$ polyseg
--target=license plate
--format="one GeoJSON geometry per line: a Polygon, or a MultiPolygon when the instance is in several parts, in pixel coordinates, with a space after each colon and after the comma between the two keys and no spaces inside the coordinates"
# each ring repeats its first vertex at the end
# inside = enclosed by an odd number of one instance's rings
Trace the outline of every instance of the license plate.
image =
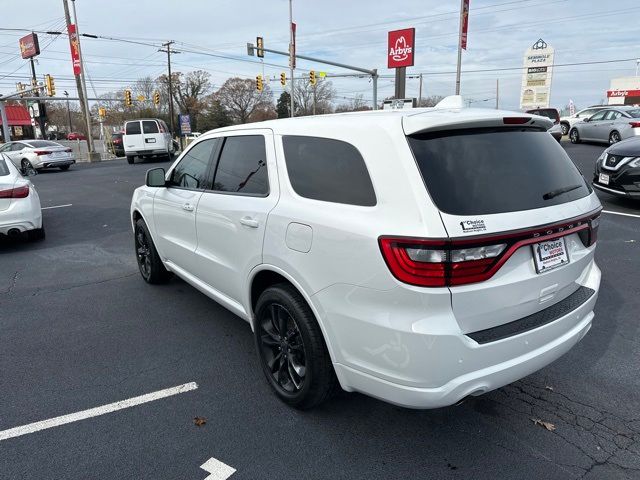
{"type": "Polygon", "coordinates": [[[148,143],[156,143],[156,139],[154,138],[148,138],[144,140],[148,143]]]}
{"type": "Polygon", "coordinates": [[[599,175],[599,183],[601,183],[607,185],[609,184],[609,175],[601,173],[599,175]]]}
{"type": "Polygon", "coordinates": [[[566,248],[565,238],[563,237],[532,245],[534,260],[537,273],[542,273],[552,269],[569,263],[569,260],[566,248]]]}

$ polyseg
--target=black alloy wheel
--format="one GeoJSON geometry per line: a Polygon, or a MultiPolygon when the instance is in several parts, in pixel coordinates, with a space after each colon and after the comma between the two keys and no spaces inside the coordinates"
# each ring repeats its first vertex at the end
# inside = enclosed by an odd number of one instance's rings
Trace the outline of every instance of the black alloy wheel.
{"type": "Polygon", "coordinates": [[[563,136],[564,136],[568,135],[569,131],[569,125],[565,123],[561,123],[561,131],[563,136]]]}
{"type": "Polygon", "coordinates": [[[171,277],[171,273],[167,271],[162,262],[153,243],[152,239],[144,220],[138,219],[135,225],[134,238],[136,257],[140,272],[144,280],[151,284],[157,284],[166,282],[171,277]]]}
{"type": "Polygon", "coordinates": [[[577,129],[573,128],[570,132],[570,139],[571,143],[575,144],[580,143],[580,137],[578,132],[577,129]]]}
{"type": "Polygon", "coordinates": [[[28,172],[35,172],[35,170],[32,165],[30,161],[27,159],[22,159],[21,164],[21,169],[23,174],[26,175],[30,173],[28,172]]]}
{"type": "Polygon", "coordinates": [[[306,376],[306,353],[300,331],[294,319],[283,305],[276,303],[271,303],[268,309],[264,310],[259,320],[260,352],[262,359],[265,363],[275,385],[286,393],[290,394],[301,390],[304,384],[306,376]]]}
{"type": "Polygon", "coordinates": [[[279,398],[288,405],[300,409],[310,409],[325,401],[337,388],[338,383],[322,332],[313,312],[300,293],[291,284],[283,283],[266,288],[257,300],[255,310],[254,336],[261,367],[269,384],[279,398]]]}

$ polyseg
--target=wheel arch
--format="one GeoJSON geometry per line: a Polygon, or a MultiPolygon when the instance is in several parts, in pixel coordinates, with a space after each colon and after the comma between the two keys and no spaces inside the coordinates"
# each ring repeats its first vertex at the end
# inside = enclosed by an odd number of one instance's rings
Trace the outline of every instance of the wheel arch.
{"type": "Polygon", "coordinates": [[[314,304],[310,296],[302,286],[300,282],[287,272],[280,268],[272,265],[263,264],[253,269],[249,277],[247,305],[251,318],[250,322],[252,330],[255,330],[255,316],[254,309],[260,295],[266,288],[281,283],[286,283],[293,287],[303,298],[313,313],[316,320],[320,328],[332,362],[335,363],[336,356],[334,354],[333,342],[325,327],[319,305],[314,304]]]}

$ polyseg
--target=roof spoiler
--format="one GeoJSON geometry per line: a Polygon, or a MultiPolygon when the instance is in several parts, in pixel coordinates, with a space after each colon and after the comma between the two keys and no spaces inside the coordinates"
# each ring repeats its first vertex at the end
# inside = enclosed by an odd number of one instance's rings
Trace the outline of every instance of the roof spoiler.
{"type": "Polygon", "coordinates": [[[452,95],[444,98],[437,104],[435,105],[434,109],[460,109],[464,108],[464,101],[461,95],[452,95]]]}

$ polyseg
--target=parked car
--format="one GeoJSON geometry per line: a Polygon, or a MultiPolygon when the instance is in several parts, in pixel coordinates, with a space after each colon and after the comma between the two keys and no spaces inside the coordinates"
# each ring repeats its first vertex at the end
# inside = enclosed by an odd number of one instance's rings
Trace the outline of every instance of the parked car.
{"type": "Polygon", "coordinates": [[[547,133],[551,121],[524,113],[465,108],[461,97],[447,97],[434,108],[339,114],[277,120],[227,127],[203,134],[169,167],[148,170],[145,185],[135,190],[130,210],[137,260],[142,278],[151,285],[177,275],[252,325],[259,361],[267,381],[280,399],[296,408],[310,408],[327,399],[336,384],[399,405],[418,408],[442,407],[500,387],[538,370],[567,352],[590,330],[601,275],[594,258],[601,204],[565,152],[547,133]]]}
{"type": "Polygon", "coordinates": [[[633,137],[612,145],[603,152],[596,162],[592,186],[597,189],[614,195],[631,198],[640,199],[640,137],[633,137]]]}
{"type": "Polygon", "coordinates": [[[35,240],[44,239],[45,233],[42,218],[40,199],[34,185],[24,176],[20,172],[6,155],[0,153],[0,235],[16,238],[26,236],[30,239],[35,240]]]}
{"type": "Polygon", "coordinates": [[[124,132],[122,131],[113,133],[112,132],[111,139],[111,143],[110,148],[112,153],[118,157],[124,157],[125,153],[123,139],[124,132]]]}
{"type": "Polygon", "coordinates": [[[568,116],[562,116],[560,119],[560,124],[562,131],[563,135],[568,135],[570,130],[573,125],[585,119],[585,118],[589,118],[599,111],[608,108],[607,106],[594,106],[581,110],[572,115],[568,116]]]}
{"type": "Polygon", "coordinates": [[[612,144],[624,139],[640,135],[640,108],[634,107],[621,106],[619,107],[613,107],[598,111],[592,117],[586,118],[572,127],[569,134],[572,143],[579,143],[582,141],[590,141],[607,143],[612,144]]]}
{"type": "Polygon", "coordinates": [[[129,164],[133,164],[136,157],[144,158],[159,157],[164,157],[171,160],[175,152],[174,145],[169,130],[165,122],[160,119],[142,119],[127,121],[125,124],[123,140],[125,153],[129,164]]]}
{"type": "Polygon", "coordinates": [[[77,132],[70,132],[67,136],[67,140],[87,140],[86,136],[81,133],[77,132]]]}
{"type": "Polygon", "coordinates": [[[554,108],[536,108],[538,109],[527,110],[526,113],[542,116],[551,119],[554,125],[547,131],[553,136],[553,138],[560,142],[563,135],[559,124],[560,120],[560,116],[558,110],[554,108]]]}
{"type": "Polygon", "coordinates": [[[52,168],[58,168],[64,171],[68,170],[72,164],[77,163],[71,148],[62,145],[58,143],[46,140],[24,140],[22,141],[8,142],[0,148],[0,153],[3,153],[11,159],[15,166],[25,172],[32,168],[38,170],[52,168]]]}

